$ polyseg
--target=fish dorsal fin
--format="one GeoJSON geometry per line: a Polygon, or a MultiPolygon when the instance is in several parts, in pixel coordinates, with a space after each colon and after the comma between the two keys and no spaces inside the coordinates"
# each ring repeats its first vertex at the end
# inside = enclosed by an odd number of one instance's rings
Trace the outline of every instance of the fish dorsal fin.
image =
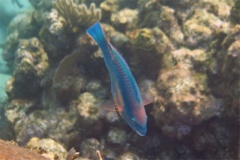
{"type": "Polygon", "coordinates": [[[129,67],[126,61],[120,52],[109,42],[110,43],[108,43],[111,49],[114,53],[118,55],[118,56],[127,68],[128,70],[129,68],[129,67]]]}

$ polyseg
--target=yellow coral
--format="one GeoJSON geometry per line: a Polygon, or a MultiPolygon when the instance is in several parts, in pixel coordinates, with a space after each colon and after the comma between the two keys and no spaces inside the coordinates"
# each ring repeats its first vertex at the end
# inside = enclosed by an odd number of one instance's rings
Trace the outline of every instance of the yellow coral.
{"type": "Polygon", "coordinates": [[[55,0],[57,1],[53,2],[53,6],[59,13],[59,14],[65,18],[67,22],[70,26],[72,30],[72,32],[76,32],[82,27],[88,27],[97,21],[99,21],[101,18],[101,10],[96,8],[95,4],[93,3],[92,2],[88,10],[87,6],[84,3],[80,4],[75,3],[73,0],[55,0]]]}

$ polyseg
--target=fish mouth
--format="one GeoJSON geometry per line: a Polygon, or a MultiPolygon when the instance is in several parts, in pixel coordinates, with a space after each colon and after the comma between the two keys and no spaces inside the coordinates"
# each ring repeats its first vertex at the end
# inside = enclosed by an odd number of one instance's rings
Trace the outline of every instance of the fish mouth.
{"type": "Polygon", "coordinates": [[[145,136],[147,131],[147,120],[146,118],[146,123],[144,124],[143,125],[138,123],[133,117],[131,118],[128,116],[124,114],[121,114],[121,115],[123,118],[127,123],[137,134],[141,136],[145,136]]]}
{"type": "Polygon", "coordinates": [[[134,129],[137,133],[138,134],[141,136],[145,136],[147,131],[147,126],[146,125],[142,126],[138,124],[135,124],[135,129],[134,129]]]}
{"type": "Polygon", "coordinates": [[[132,120],[129,124],[129,121],[127,121],[127,122],[132,129],[139,135],[141,136],[145,136],[147,131],[147,125],[146,124],[142,125],[141,125],[134,120],[132,120]]]}

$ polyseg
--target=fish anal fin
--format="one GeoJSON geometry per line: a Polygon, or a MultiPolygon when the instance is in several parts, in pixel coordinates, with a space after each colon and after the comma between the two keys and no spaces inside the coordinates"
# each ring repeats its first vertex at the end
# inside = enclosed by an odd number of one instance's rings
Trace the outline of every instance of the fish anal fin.
{"type": "Polygon", "coordinates": [[[111,101],[113,100],[109,100],[107,101],[102,104],[101,105],[100,107],[105,110],[114,112],[115,111],[115,107],[113,102],[111,101]]]}

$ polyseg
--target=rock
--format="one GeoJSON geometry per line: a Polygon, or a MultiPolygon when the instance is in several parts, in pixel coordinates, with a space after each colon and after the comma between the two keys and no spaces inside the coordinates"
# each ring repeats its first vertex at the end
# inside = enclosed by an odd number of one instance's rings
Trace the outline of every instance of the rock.
{"type": "Polygon", "coordinates": [[[97,157],[96,151],[97,151],[100,146],[100,142],[97,139],[93,138],[87,138],[89,139],[85,139],[81,144],[80,146],[81,150],[80,148],[81,157],[92,159],[96,159],[97,157]]]}
{"type": "Polygon", "coordinates": [[[53,140],[48,138],[46,139],[40,139],[36,137],[33,137],[28,141],[27,146],[29,148],[36,149],[36,147],[39,151],[40,152],[44,152],[40,154],[44,155],[43,156],[52,160],[54,160],[55,157],[58,157],[59,160],[61,160],[65,159],[67,151],[66,150],[62,145],[57,142],[53,140]]]}
{"type": "Polygon", "coordinates": [[[135,28],[136,28],[137,22],[137,18],[138,12],[137,10],[133,10],[129,9],[125,8],[127,9],[124,9],[118,12],[112,14],[111,19],[111,21],[116,28],[117,29],[123,32],[126,32],[127,30],[131,30],[135,28]]]}
{"type": "Polygon", "coordinates": [[[120,160],[139,160],[140,159],[136,154],[129,152],[127,152],[123,154],[117,159],[120,160]]]}
{"type": "Polygon", "coordinates": [[[7,81],[11,78],[11,76],[7,74],[4,74],[0,73],[0,80],[1,78],[0,88],[1,92],[0,93],[0,102],[4,102],[2,101],[6,100],[7,96],[5,91],[4,93],[5,89],[5,85],[7,81]]]}
{"type": "Polygon", "coordinates": [[[2,140],[0,140],[0,148],[1,146],[0,155],[0,159],[5,159],[12,160],[17,159],[34,160],[49,160],[49,159],[35,152],[28,149],[22,148],[20,147],[16,144],[10,142],[6,142],[2,140]]]}
{"type": "Polygon", "coordinates": [[[25,98],[38,95],[39,94],[39,90],[41,90],[40,81],[48,67],[48,59],[47,54],[46,54],[40,41],[36,38],[33,38],[25,40],[21,40],[18,47],[17,52],[15,59],[15,66],[13,76],[7,83],[6,88],[6,94],[7,92],[9,98],[11,99],[16,98],[25,98]]]}
{"type": "Polygon", "coordinates": [[[186,38],[185,46],[186,44],[186,46],[195,48],[199,46],[199,45],[204,46],[213,39],[214,32],[215,32],[219,29],[225,28],[229,28],[229,24],[221,20],[217,17],[210,13],[209,13],[204,9],[196,9],[198,10],[193,10],[193,11],[189,13],[189,18],[187,18],[183,25],[183,32],[186,38]]]}
{"type": "Polygon", "coordinates": [[[73,107],[76,107],[78,115],[78,119],[79,118],[77,126],[81,129],[82,136],[84,136],[97,135],[102,132],[103,127],[103,123],[100,119],[100,115],[99,113],[100,109],[97,104],[100,102],[94,95],[88,92],[85,92],[78,97],[78,100],[73,101],[72,104],[73,107]],[[84,132],[84,130],[88,130],[88,132],[84,132]]]}
{"type": "Polygon", "coordinates": [[[116,128],[111,129],[108,133],[108,137],[107,135],[108,138],[108,141],[113,144],[119,144],[124,145],[126,141],[126,132],[123,130],[116,128]]]}

